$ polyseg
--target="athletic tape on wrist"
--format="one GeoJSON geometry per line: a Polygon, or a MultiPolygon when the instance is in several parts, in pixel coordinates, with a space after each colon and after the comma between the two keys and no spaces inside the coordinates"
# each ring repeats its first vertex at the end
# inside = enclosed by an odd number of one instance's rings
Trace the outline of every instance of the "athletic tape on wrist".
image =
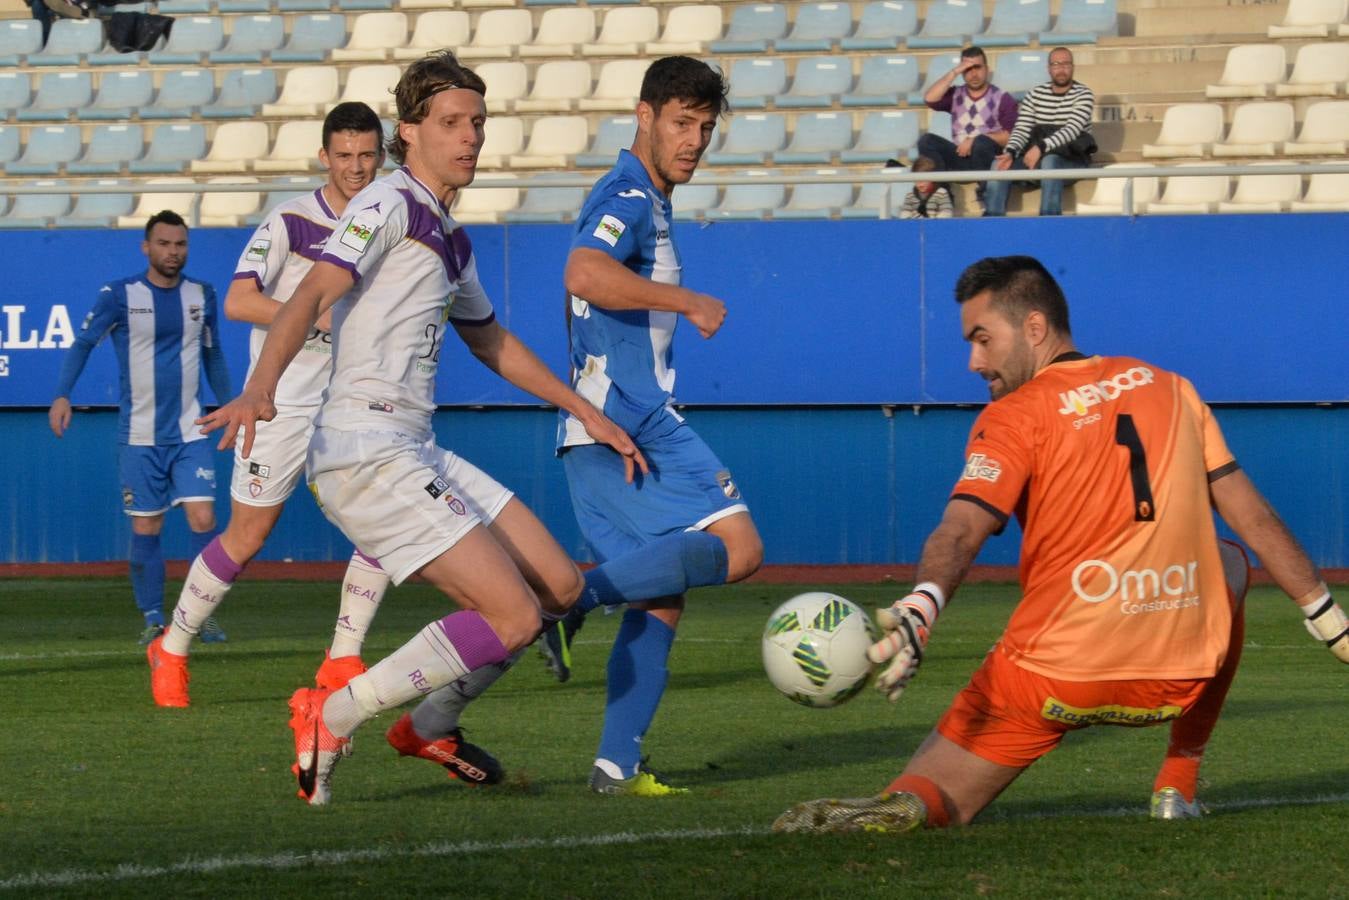
{"type": "Polygon", "coordinates": [[[1299,600],[1298,603],[1306,618],[1313,619],[1324,613],[1334,601],[1326,584],[1322,583],[1299,600]],[[1308,601],[1308,597],[1313,598],[1308,601]]]}

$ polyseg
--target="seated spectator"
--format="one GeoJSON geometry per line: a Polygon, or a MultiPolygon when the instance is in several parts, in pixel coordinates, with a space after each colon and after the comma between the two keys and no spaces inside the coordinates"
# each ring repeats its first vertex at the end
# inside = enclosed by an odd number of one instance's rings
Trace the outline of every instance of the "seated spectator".
{"type": "MultiPolygon", "coordinates": [[[[923,98],[932,110],[949,112],[951,116],[952,141],[927,132],[917,142],[918,155],[932,158],[946,171],[986,171],[1006,144],[1017,121],[1017,104],[1014,98],[989,82],[986,55],[981,47],[971,46],[962,50],[959,63],[930,87],[923,98]],[[953,82],[962,75],[965,83],[957,87],[953,82]]],[[[985,185],[980,183],[976,193],[982,202],[985,185]]]]}
{"type": "MultiPolygon", "coordinates": [[[[899,215],[900,219],[950,218],[954,216],[954,202],[947,186],[929,181],[914,182],[912,189],[905,198],[899,215]]],[[[913,173],[931,172],[937,169],[937,163],[931,158],[920,156],[914,163],[911,169],[913,173]]]]}

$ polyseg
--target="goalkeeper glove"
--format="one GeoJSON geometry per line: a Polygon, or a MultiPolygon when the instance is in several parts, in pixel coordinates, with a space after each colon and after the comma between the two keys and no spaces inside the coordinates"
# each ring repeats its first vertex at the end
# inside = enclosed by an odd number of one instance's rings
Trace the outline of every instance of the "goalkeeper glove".
{"type": "Polygon", "coordinates": [[[914,591],[888,608],[878,610],[877,619],[886,634],[868,649],[868,658],[872,663],[885,666],[876,681],[876,688],[892,702],[897,701],[921,664],[931,629],[945,602],[942,591],[934,584],[926,582],[915,587],[914,591]]]}
{"type": "Polygon", "coordinates": [[[1349,619],[1341,607],[1333,600],[1328,589],[1323,586],[1319,597],[1309,603],[1302,606],[1306,618],[1304,624],[1311,635],[1323,642],[1334,656],[1342,662],[1349,663],[1349,619]]]}

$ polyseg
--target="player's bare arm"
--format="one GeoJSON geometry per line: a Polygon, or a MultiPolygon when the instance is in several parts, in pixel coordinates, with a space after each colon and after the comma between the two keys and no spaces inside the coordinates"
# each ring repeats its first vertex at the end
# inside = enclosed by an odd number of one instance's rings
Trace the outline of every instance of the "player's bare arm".
{"type": "MultiPolygon", "coordinates": [[[[240,321],[262,326],[269,327],[284,304],[263,292],[252,278],[234,280],[224,300],[224,308],[226,317],[234,321],[240,321]]],[[[330,311],[324,311],[315,322],[315,326],[323,331],[331,331],[330,311]]]]}
{"type": "Polygon", "coordinates": [[[638,467],[645,475],[649,469],[644,457],[626,433],[587,401],[579,396],[565,384],[525,345],[512,333],[494,320],[484,325],[455,324],[456,332],[477,359],[510,383],[552,405],[565,410],[580,421],[592,438],[611,447],[624,457],[625,479],[631,483],[638,467]]]}
{"type": "Polygon", "coordinates": [[[581,246],[570,253],[564,274],[564,286],[568,292],[600,308],[616,310],[634,309],[668,311],[682,315],[695,326],[704,338],[709,338],[719,330],[726,316],[725,304],[717,298],[678,286],[657,282],[637,274],[602,251],[581,246]]]}

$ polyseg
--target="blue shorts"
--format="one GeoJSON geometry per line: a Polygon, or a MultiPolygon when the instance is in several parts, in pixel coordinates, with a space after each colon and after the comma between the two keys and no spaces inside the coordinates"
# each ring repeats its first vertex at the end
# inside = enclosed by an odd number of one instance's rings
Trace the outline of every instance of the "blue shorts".
{"type": "Polygon", "coordinates": [[[652,472],[644,477],[639,471],[632,484],[625,483],[622,457],[606,445],[570,446],[562,456],[575,513],[581,532],[601,562],[639,548],[653,540],[680,531],[701,530],[721,518],[749,510],[728,470],[691,427],[682,426],[652,443],[640,445],[652,472]]]}
{"type": "Polygon", "coordinates": [[[173,505],[191,501],[215,501],[215,456],[211,440],[204,439],[179,444],[158,446],[141,446],[121,445],[119,453],[119,464],[123,510],[129,516],[151,516],[163,514],[173,505]]]}

